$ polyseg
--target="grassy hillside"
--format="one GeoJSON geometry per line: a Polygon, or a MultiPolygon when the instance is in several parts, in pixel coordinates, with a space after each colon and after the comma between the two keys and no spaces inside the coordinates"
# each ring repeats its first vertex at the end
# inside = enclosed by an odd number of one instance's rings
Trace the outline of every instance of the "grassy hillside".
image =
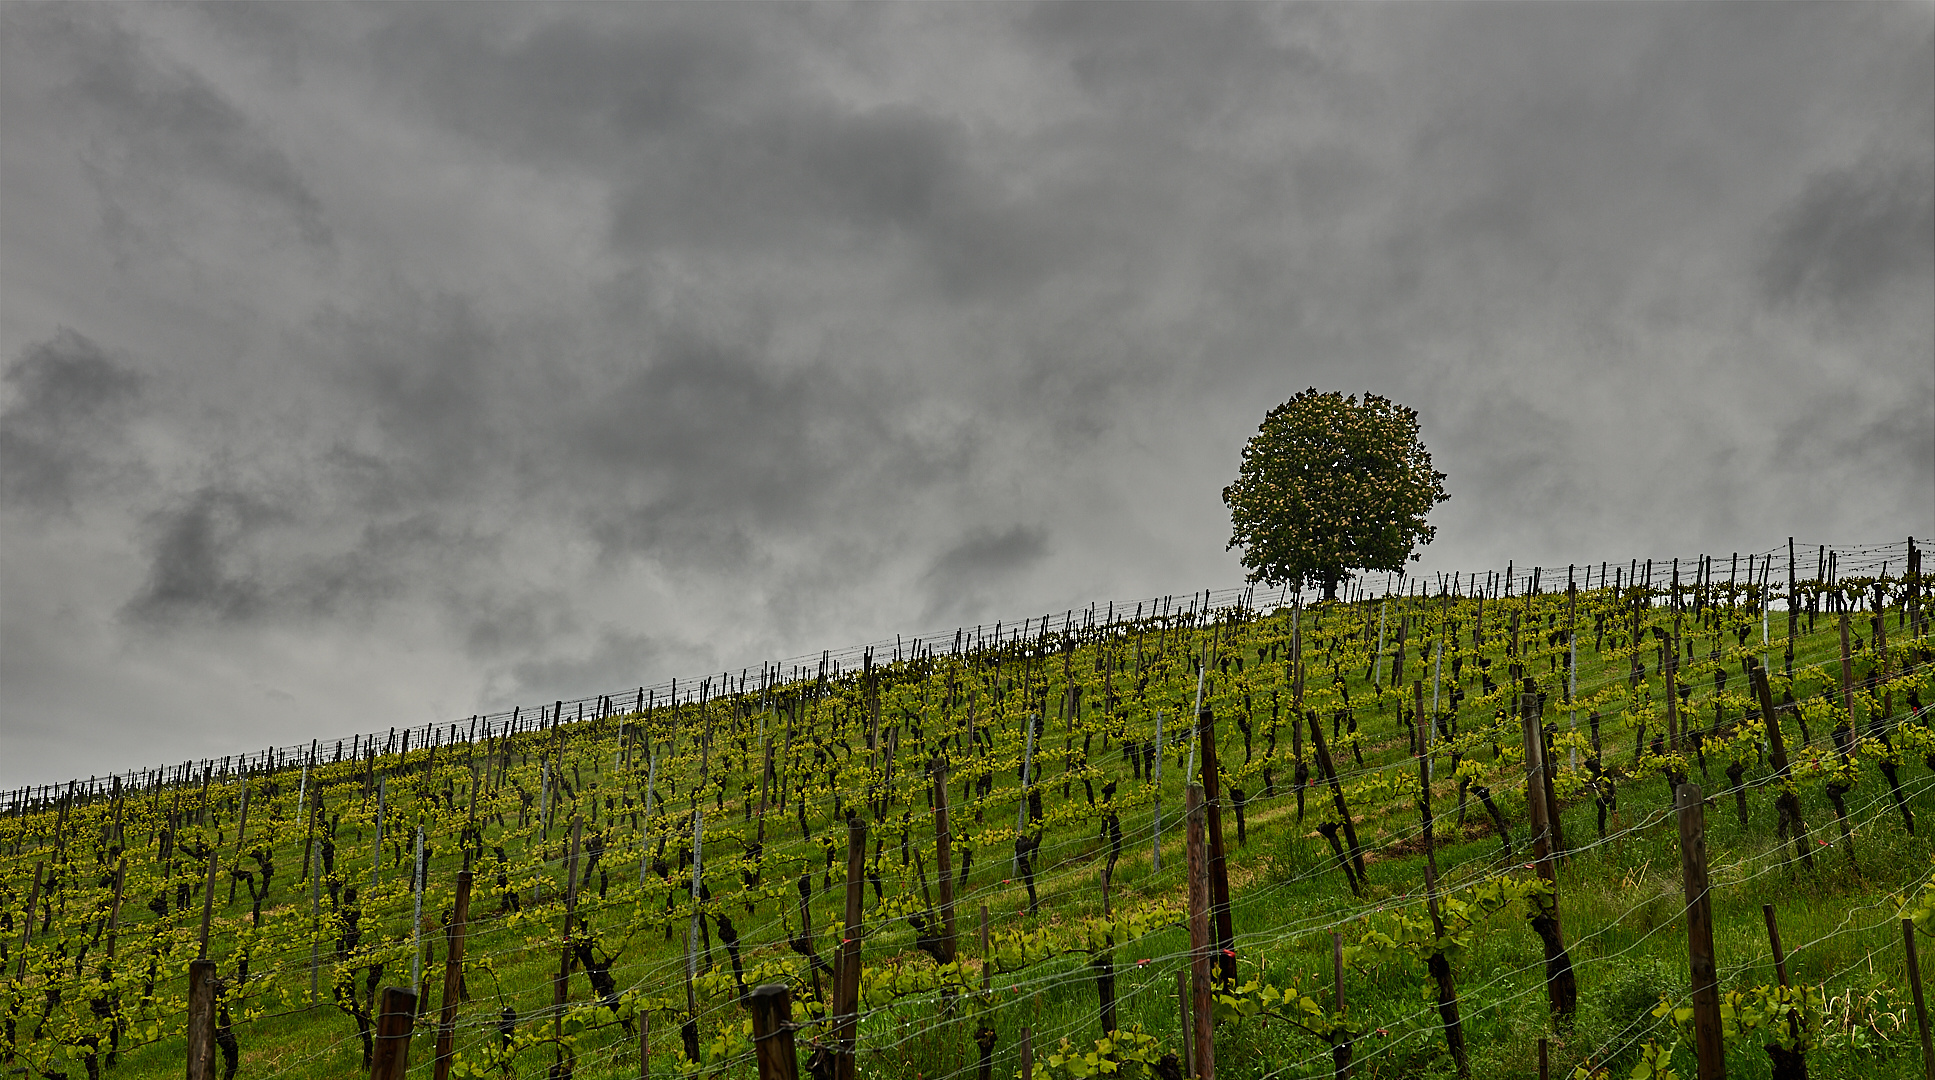
{"type": "Polygon", "coordinates": [[[1920,1065],[1899,922],[1905,910],[1933,929],[1922,893],[1935,866],[1935,732],[1918,708],[1931,694],[1926,589],[1905,576],[1902,546],[1843,554],[1832,576],[1803,566],[1788,615],[1786,569],[1628,567],[1567,572],[1416,585],[1401,595],[1290,607],[1232,596],[1042,619],[884,650],[849,665],[771,670],[543,709],[287,752],[174,769],[17,800],[0,822],[7,1070],[28,1077],[181,1075],[188,967],[198,952],[211,855],[215,881],[207,936],[241,1077],[363,1076],[373,990],[419,977],[424,991],[410,1074],[429,1076],[458,872],[474,871],[465,984],[454,1034],[456,1075],[636,1077],[643,1020],[653,1074],[754,1075],[741,987],[790,983],[802,1057],[829,1039],[830,970],[843,938],[849,820],[865,824],[858,1068],[863,1076],[976,1076],[987,1030],[994,1075],[1015,1076],[1020,1028],[1031,1027],[1037,1072],[1080,1076],[1099,1037],[1102,976],[1112,980],[1118,1031],[1098,1060],[1133,1074],[1181,1045],[1176,973],[1188,965],[1185,783],[1204,772],[1195,701],[1214,722],[1236,976],[1218,1011],[1216,1069],[1222,1077],[1331,1076],[1334,1043],[1348,1037],[1358,1077],[1455,1076],[1427,957],[1441,954],[1455,979],[1472,1076],[1532,1076],[1543,1036],[1557,1077],[1604,1067],[1626,1077],[1649,1050],[1681,1042],[1672,1011],[1689,991],[1681,857],[1669,775],[1702,785],[1720,986],[1751,1006],[1775,976],[1762,905],[1772,904],[1800,998],[1792,1031],[1738,1033],[1728,1046],[1730,1076],[1770,1076],[1769,1039],[1799,1043],[1814,1077],[1911,1076],[1920,1065]],[[1529,700],[1549,744],[1561,844],[1554,893],[1535,884],[1521,710],[1529,700]],[[1811,866],[1777,836],[1776,778],[1746,665],[1767,664],[1811,866]],[[1556,1020],[1548,1006],[1544,945],[1527,918],[1553,903],[1577,983],[1577,1013],[1556,1020]],[[944,965],[932,768],[945,766],[959,959],[944,965]],[[1441,940],[1427,918],[1416,740],[1428,734],[1441,940]],[[1341,823],[1340,800],[1361,845],[1365,880],[1354,885],[1324,834],[1341,823]],[[1345,1011],[1334,1011],[1333,933],[1343,942],[1345,1011]],[[425,868],[420,902],[412,887],[419,827],[425,868]],[[1318,764],[1319,734],[1337,772],[1334,789],[1318,764]]]}

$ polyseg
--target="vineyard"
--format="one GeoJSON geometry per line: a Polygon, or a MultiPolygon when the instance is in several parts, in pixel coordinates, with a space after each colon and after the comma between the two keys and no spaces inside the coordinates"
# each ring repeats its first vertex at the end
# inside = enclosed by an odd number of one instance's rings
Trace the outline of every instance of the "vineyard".
{"type": "Polygon", "coordinates": [[[405,1075],[445,1077],[1064,1077],[1662,1077],[1841,1077],[1923,1076],[1927,1037],[1914,946],[1935,928],[1935,721],[1926,580],[1914,542],[1408,579],[1314,605],[1293,592],[1242,590],[1101,606],[500,714],[11,792],[0,803],[0,1072],[39,1079],[211,1075],[308,1078],[405,1075]]]}

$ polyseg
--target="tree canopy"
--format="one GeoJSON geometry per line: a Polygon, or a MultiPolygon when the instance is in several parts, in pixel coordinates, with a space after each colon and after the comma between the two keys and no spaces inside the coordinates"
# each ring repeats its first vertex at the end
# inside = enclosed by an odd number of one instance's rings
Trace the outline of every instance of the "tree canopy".
{"type": "Polygon", "coordinates": [[[1310,388],[1271,410],[1243,450],[1239,477],[1221,493],[1233,519],[1229,548],[1241,548],[1249,581],[1270,584],[1322,585],[1326,599],[1335,599],[1337,585],[1354,569],[1399,572],[1416,547],[1431,541],[1436,532],[1424,519],[1434,505],[1449,499],[1442,486],[1446,475],[1433,470],[1431,455],[1418,437],[1417,411],[1368,392],[1360,399],[1310,388]]]}

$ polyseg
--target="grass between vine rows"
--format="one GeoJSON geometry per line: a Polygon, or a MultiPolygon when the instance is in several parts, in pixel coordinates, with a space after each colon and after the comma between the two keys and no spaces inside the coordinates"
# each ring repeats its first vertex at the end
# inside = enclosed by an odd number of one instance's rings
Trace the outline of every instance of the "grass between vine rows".
{"type": "MultiPolygon", "coordinates": [[[[1545,693],[1570,853],[1558,870],[1560,911],[1580,990],[1577,1018],[1556,1028],[1546,1005],[1541,946],[1518,903],[1484,918],[1453,958],[1474,1076],[1532,1076],[1536,1039],[1550,1037],[1556,1076],[1580,1066],[1630,1072],[1642,1042],[1672,1038],[1655,1007],[1688,994],[1680,855],[1665,769],[1676,766],[1705,788],[1716,944],[1723,990],[1775,980],[1760,905],[1776,906],[1792,981],[1821,987],[1827,1003],[1809,1064],[1814,1077],[1912,1076],[1919,1060],[1898,921],[1931,877],[1935,736],[1907,703],[1929,696],[1929,638],[1906,622],[1900,575],[1883,581],[1884,654],[1867,607],[1853,612],[1851,861],[1828,799],[1843,681],[1838,614],[1801,616],[1791,676],[1784,673],[1786,612],[1774,609],[1762,644],[1762,592],[1722,587],[1670,596],[1604,589],[1486,598],[1482,647],[1472,643],[1477,602],[1432,596],[1098,625],[1002,645],[726,694],[478,742],[317,766],[306,783],[334,819],[334,880],[301,879],[306,831],[294,766],[253,778],[246,852],[265,847],[275,867],[255,932],[246,879],[229,903],[232,870],[261,864],[234,853],[241,779],[213,780],[207,817],[196,824],[201,778],[124,799],[120,848],[102,836],[114,810],[106,798],[72,806],[60,837],[55,806],[0,821],[8,941],[8,1069],[44,1075],[177,1076],[184,1056],[182,997],[200,918],[199,862],[179,846],[213,842],[220,862],[212,939],[244,1078],[366,1075],[357,1023],[331,991],[363,1003],[373,964],[381,986],[410,981],[412,830],[427,828],[423,1002],[410,1072],[428,1076],[445,951],[439,928],[465,857],[476,867],[468,990],[456,1034],[460,1073],[531,1077],[553,1068],[561,1029],[578,1078],[638,1076],[638,1042],[620,1022],[648,1015],[652,1074],[754,1075],[719,915],[738,932],[746,983],[791,982],[802,1050],[827,1031],[806,959],[795,951],[800,874],[810,876],[814,950],[831,961],[839,943],[847,836],[834,804],[854,808],[881,846],[864,899],[862,1075],[935,1078],[976,1075],[976,1027],[995,1030],[994,1075],[1015,1076],[1020,1028],[1032,1027],[1038,1070],[1061,1043],[1092,1050],[1099,1030],[1094,967],[1111,801],[1124,839],[1111,879],[1118,1028],[1138,1027],[1170,1050],[1180,1044],[1175,975],[1185,958],[1182,802],[1198,661],[1208,660],[1205,704],[1216,716],[1239,976],[1297,987],[1330,1007],[1331,932],[1353,946],[1394,911],[1420,912],[1424,880],[1408,710],[1419,679],[1450,732],[1433,749],[1438,872],[1445,892],[1532,872],[1513,663],[1545,693]],[[1323,727],[1369,861],[1366,896],[1354,897],[1316,825],[1336,817],[1304,729],[1310,777],[1299,822],[1291,733],[1293,620],[1304,656],[1302,705],[1323,727]],[[1741,664],[1748,654],[1769,662],[1797,709],[1782,716],[1816,868],[1788,867],[1776,841],[1772,783],[1741,664]],[[957,867],[973,851],[957,906],[959,969],[940,973],[909,923],[934,892],[935,844],[923,763],[947,757],[957,867]],[[610,960],[618,1009],[601,1011],[583,965],[572,966],[563,1025],[553,1012],[572,817],[606,845],[577,902],[594,961],[610,960]],[[705,945],[696,961],[700,1061],[681,1053],[691,868],[679,855],[704,807],[705,945]],[[1661,637],[1676,643],[1685,728],[1709,733],[1704,755],[1653,756],[1648,744],[1664,723],[1661,637]],[[1013,858],[1024,756],[1044,804],[1034,915],[1013,858]],[[1156,788],[1120,755],[1121,742],[1151,740],[1162,711],[1162,870],[1149,858],[1156,788]],[[1509,858],[1474,793],[1463,817],[1447,750],[1461,748],[1468,777],[1489,787],[1510,828],[1509,858]],[[21,966],[22,913],[38,862],[62,871],[21,966]],[[1587,717],[1597,711],[1602,769],[1617,779],[1617,805],[1599,838],[1587,717]],[[116,957],[103,965],[113,862],[128,858],[116,957]],[[788,793],[770,792],[756,859],[762,731],[788,793]],[[984,995],[976,914],[990,911],[997,960],[984,995]],[[1878,765],[1893,759],[1919,835],[1910,835],[1878,765]],[[90,1004],[116,993],[123,1052],[109,1065],[110,1025],[90,1004]],[[1725,766],[1743,757],[1749,821],[1739,824],[1725,766]],[[384,842],[373,873],[376,795],[364,778],[386,776],[384,842]],[[1391,687],[1398,620],[1408,618],[1402,688],[1391,687]],[[1576,629],[1577,694],[1569,693],[1567,626],[1576,629]],[[1232,787],[1245,791],[1245,842],[1238,845],[1232,787]],[[465,839],[473,774],[482,835],[465,839]],[[878,698],[880,757],[865,749],[878,698]],[[795,805],[804,786],[810,838],[802,839],[795,805]],[[322,1001],[307,999],[313,944],[322,1001]],[[171,808],[177,854],[160,859],[171,808]],[[358,912],[361,941],[345,940],[348,911],[358,912]],[[884,814],[868,805],[869,790],[890,792],[884,814]],[[969,712],[991,745],[966,740],[969,712]],[[963,801],[979,772],[992,789],[963,801]],[[1031,754],[1028,716],[1042,717],[1031,754]]],[[[1354,954],[1344,985],[1360,1077],[1453,1076],[1423,962],[1354,954]]],[[[1257,1016],[1217,1027],[1218,1075],[1242,1078],[1330,1076],[1330,1046],[1293,1026],[1257,1016]]],[[[1770,1075],[1759,1045],[1729,1045],[1730,1076],[1770,1075]]],[[[1865,598],[1873,579],[1833,582],[1865,598]]]]}

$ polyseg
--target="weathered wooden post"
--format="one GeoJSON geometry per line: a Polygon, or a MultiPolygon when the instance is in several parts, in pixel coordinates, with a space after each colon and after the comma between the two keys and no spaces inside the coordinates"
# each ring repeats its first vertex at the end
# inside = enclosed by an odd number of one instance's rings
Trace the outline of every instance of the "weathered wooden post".
{"type": "MultiPolygon", "coordinates": [[[[1348,1029],[1343,1029],[1332,1034],[1332,1050],[1335,1080],[1347,1080],[1351,1073],[1353,1052],[1353,1045],[1348,1029]]],[[[1333,931],[1331,935],[1333,948],[1334,998],[1334,1011],[1340,1018],[1345,1015],[1347,1008],[1344,990],[1344,969],[1341,932],[1333,931]]]]}
{"type": "Polygon", "coordinates": [[[1703,795],[1699,786],[1690,782],[1682,784],[1675,793],[1686,908],[1686,920],[1691,978],[1691,998],[1694,1015],[1694,1047],[1698,1063],[1698,1080],[1723,1080],[1725,1074],[1724,1051],[1707,873],[1703,795]]]}
{"type": "Polygon", "coordinates": [[[1212,909],[1212,919],[1217,949],[1214,961],[1221,982],[1233,984],[1236,978],[1233,924],[1227,877],[1227,867],[1220,812],[1220,780],[1213,710],[1203,707],[1198,714],[1198,728],[1202,758],[1202,782],[1207,842],[1207,866],[1212,909]]]}
{"type": "Polygon", "coordinates": [[[834,1008],[835,1029],[837,1044],[835,1059],[834,1080],[854,1080],[860,974],[861,941],[863,936],[862,909],[867,828],[863,819],[856,815],[848,820],[849,839],[845,904],[845,922],[843,927],[838,974],[839,983],[834,1008]]]}
{"type": "Polygon", "coordinates": [[[951,849],[951,828],[948,803],[947,768],[944,761],[936,760],[933,771],[933,794],[935,814],[936,857],[940,898],[941,946],[942,956],[938,962],[944,964],[953,962],[956,956],[955,905],[951,849]]]}
{"type": "Polygon", "coordinates": [[[1214,1080],[1214,1066],[1210,926],[1211,901],[1205,840],[1205,818],[1203,792],[1200,785],[1190,784],[1186,794],[1187,833],[1186,848],[1188,883],[1188,921],[1190,941],[1191,998],[1194,1023],[1194,1055],[1195,1075],[1202,1080],[1214,1080]]]}
{"type": "MultiPolygon", "coordinates": [[[[990,1016],[984,1013],[974,1032],[973,1038],[979,1052],[979,1080],[992,1080],[992,1057],[998,1034],[989,1022],[990,1016]]],[[[984,999],[989,995],[994,964],[991,951],[988,906],[984,903],[979,906],[979,941],[982,960],[981,975],[981,989],[984,999]]]]}
{"type": "Polygon", "coordinates": [[[553,1010],[554,1039],[556,1044],[555,1074],[568,1078],[573,1070],[569,1064],[562,1032],[563,1019],[568,998],[569,978],[575,958],[572,933],[578,884],[577,868],[582,830],[582,818],[574,815],[567,863],[566,902],[560,951],[560,966],[554,981],[553,1010]]]}
{"type": "Polygon", "coordinates": [[[793,1031],[790,1018],[790,991],[783,982],[758,986],[749,997],[753,1026],[753,1039],[759,1080],[798,1080],[798,1064],[793,1031]]]}
{"type": "Polygon", "coordinates": [[[31,942],[35,919],[32,914],[38,901],[46,860],[38,860],[35,865],[33,881],[28,896],[23,923],[22,937],[17,950],[18,956],[15,975],[16,981],[23,979],[28,958],[28,948],[31,942]]]}
{"type": "Polygon", "coordinates": [[[1193,1024],[1191,1014],[1191,997],[1189,985],[1189,968],[1183,967],[1176,971],[1176,988],[1178,1008],[1180,1017],[1180,1034],[1179,1039],[1182,1074],[1186,1077],[1193,1075],[1192,1061],[1193,1024]]]}
{"type": "Polygon", "coordinates": [[[1792,789],[1789,761],[1765,669],[1758,665],[1752,658],[1748,658],[1750,679],[1759,704],[1768,743],[1770,761],[1774,769],[1778,790],[1775,801],[1778,815],[1777,835],[1783,839],[1791,833],[1798,856],[1807,869],[1813,870],[1812,852],[1806,842],[1807,829],[1802,818],[1797,794],[1792,789]]]}
{"type": "Polygon", "coordinates": [[[381,991],[369,1080],[404,1080],[407,1068],[408,1050],[417,1008],[417,996],[405,987],[389,986],[381,991]]]}
{"type": "Polygon", "coordinates": [[[215,890],[218,864],[218,852],[211,846],[206,870],[203,908],[201,917],[198,941],[198,959],[207,959],[213,900],[215,890]]]}
{"type": "Polygon", "coordinates": [[[1935,1044],[1931,1044],[1931,1035],[1919,967],[1917,945],[1913,920],[1905,917],[1901,922],[1906,954],[1908,972],[1921,1042],[1924,1075],[1927,1080],[1935,1080],[1935,1044]]]}
{"type": "Polygon", "coordinates": [[[1834,595],[1839,610],[1840,664],[1841,675],[1840,692],[1843,714],[1849,727],[1854,725],[1853,708],[1853,693],[1856,685],[1852,667],[1852,652],[1850,644],[1850,618],[1849,609],[1852,603],[1837,589],[1834,595]]]}
{"type": "Polygon", "coordinates": [[[187,1029],[187,1080],[215,1080],[214,1056],[215,1052],[214,1034],[216,1014],[215,994],[216,964],[204,957],[191,962],[189,970],[187,1029]]]}
{"type": "Polygon", "coordinates": [[[1521,711],[1526,763],[1526,797],[1533,835],[1536,871],[1547,887],[1547,893],[1535,900],[1537,913],[1531,921],[1544,946],[1548,998],[1552,1014],[1562,1022],[1569,1022],[1576,1011],[1577,1003],[1576,981],[1562,932],[1552,847],[1551,808],[1547,801],[1542,735],[1536,694],[1521,694],[1521,711]]]}
{"type": "Polygon", "coordinates": [[[1763,915],[1768,933],[1772,955],[1776,971],[1778,985],[1785,987],[1789,985],[1785,954],[1778,929],[1774,908],[1772,904],[1762,904],[1763,915]]]}
{"type": "MultiPolygon", "coordinates": [[[[1435,982],[1438,1008],[1446,1032],[1447,1044],[1460,1078],[1469,1078],[1470,1072],[1454,977],[1447,957],[1440,951],[1427,956],[1427,967],[1435,982]]],[[[1447,934],[1438,901],[1435,856],[1434,822],[1430,781],[1430,762],[1428,741],[1420,739],[1419,770],[1421,829],[1425,855],[1425,888],[1428,912],[1437,938],[1442,941],[1447,934]]],[[[1421,702],[1421,681],[1416,684],[1416,697],[1421,702]]]]}
{"type": "Polygon", "coordinates": [[[1153,759],[1154,814],[1152,833],[1152,871],[1157,872],[1161,871],[1161,827],[1162,823],[1161,782],[1162,763],[1165,750],[1162,729],[1163,717],[1162,710],[1155,710],[1155,753],[1153,759]]]}
{"type": "Polygon", "coordinates": [[[463,961],[468,919],[468,910],[473,880],[472,870],[462,870],[458,875],[452,922],[449,928],[446,952],[446,968],[442,994],[442,1004],[435,1045],[434,1080],[447,1080],[451,1066],[456,1016],[463,983],[463,961]]]}

